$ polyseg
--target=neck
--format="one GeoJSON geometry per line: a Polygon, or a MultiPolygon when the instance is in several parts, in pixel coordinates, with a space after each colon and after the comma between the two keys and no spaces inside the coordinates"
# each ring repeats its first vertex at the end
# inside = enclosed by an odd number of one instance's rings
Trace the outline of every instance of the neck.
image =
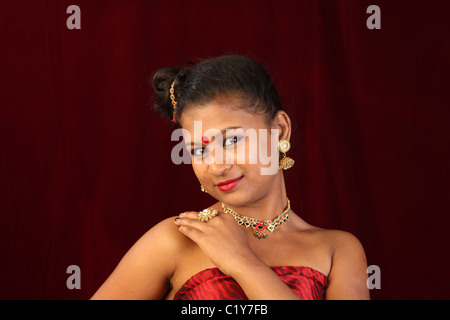
{"type": "Polygon", "coordinates": [[[260,220],[272,220],[282,213],[286,209],[287,205],[287,198],[285,185],[284,178],[282,172],[279,172],[280,177],[277,182],[273,183],[269,190],[264,196],[249,204],[244,206],[231,206],[225,203],[226,206],[233,209],[239,213],[239,214],[260,220]]]}

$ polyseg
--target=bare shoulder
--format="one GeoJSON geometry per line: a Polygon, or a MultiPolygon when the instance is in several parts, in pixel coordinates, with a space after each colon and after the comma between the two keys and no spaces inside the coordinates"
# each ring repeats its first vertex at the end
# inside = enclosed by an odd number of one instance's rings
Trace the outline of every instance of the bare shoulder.
{"type": "Polygon", "coordinates": [[[109,277],[94,295],[92,299],[161,299],[170,288],[170,279],[176,267],[178,254],[186,244],[186,238],[178,231],[177,227],[173,222],[176,217],[170,217],[158,223],[145,233],[129,250],[109,277]]]}
{"type": "Polygon", "coordinates": [[[308,231],[315,235],[316,243],[320,243],[328,249],[329,255],[331,262],[331,270],[339,263],[340,264],[347,261],[355,262],[356,257],[364,266],[366,262],[364,250],[362,245],[358,238],[351,233],[346,231],[330,229],[324,229],[312,226],[308,231]]]}
{"type": "Polygon", "coordinates": [[[323,237],[333,246],[334,252],[339,251],[345,249],[362,249],[362,245],[358,238],[351,233],[346,231],[329,229],[320,229],[323,237]]]}
{"type": "Polygon", "coordinates": [[[343,248],[351,247],[358,248],[362,248],[360,241],[352,234],[348,232],[340,230],[328,229],[321,228],[310,224],[305,221],[296,215],[293,220],[296,230],[304,233],[309,234],[314,238],[316,243],[320,243],[329,248],[332,255],[336,250],[340,250],[343,248]]]}
{"type": "Polygon", "coordinates": [[[179,232],[177,227],[174,223],[176,216],[175,216],[164,219],[160,222],[147,231],[139,240],[136,245],[140,244],[142,242],[143,247],[152,246],[156,243],[166,251],[175,252],[181,248],[179,247],[187,243],[186,238],[179,232]]]}
{"type": "Polygon", "coordinates": [[[345,231],[320,228],[309,224],[300,218],[295,217],[294,222],[299,234],[308,235],[307,237],[301,237],[300,240],[309,239],[309,243],[316,253],[324,253],[315,255],[323,257],[317,263],[325,270],[329,270],[328,275],[328,286],[326,292],[326,299],[370,299],[369,292],[366,284],[367,278],[367,263],[364,249],[361,243],[357,237],[350,233],[345,231]]]}
{"type": "Polygon", "coordinates": [[[369,292],[366,284],[367,278],[367,263],[364,249],[358,238],[349,232],[337,230],[324,230],[323,234],[332,246],[333,250],[331,257],[331,267],[328,279],[328,286],[326,294],[326,299],[370,299],[369,292]]]}
{"type": "Polygon", "coordinates": [[[164,275],[169,279],[177,265],[177,257],[190,245],[192,241],[179,232],[177,225],[174,224],[175,216],[164,219],[147,231],[133,246],[126,255],[133,254],[137,259],[141,259],[143,264],[147,265],[155,270],[155,259],[159,267],[157,269],[165,270],[164,275]]]}
{"type": "Polygon", "coordinates": [[[334,253],[336,249],[347,247],[356,247],[361,246],[362,248],[360,241],[352,234],[348,232],[340,230],[330,229],[326,229],[315,226],[308,223],[299,217],[295,215],[294,221],[295,227],[297,231],[301,231],[302,233],[311,235],[312,238],[314,238],[316,243],[320,243],[328,247],[331,251],[331,253],[334,253]]]}

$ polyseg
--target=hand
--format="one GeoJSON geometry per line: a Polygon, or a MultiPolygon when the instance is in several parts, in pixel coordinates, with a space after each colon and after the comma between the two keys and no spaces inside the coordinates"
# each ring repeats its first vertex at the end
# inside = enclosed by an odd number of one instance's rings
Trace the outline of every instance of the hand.
{"type": "Polygon", "coordinates": [[[220,212],[218,215],[207,222],[202,222],[197,219],[198,212],[184,212],[175,222],[179,227],[180,231],[196,243],[201,249],[205,255],[209,257],[218,268],[224,273],[230,276],[239,284],[246,294],[249,299],[279,299],[283,300],[290,299],[299,299],[299,297],[278,277],[276,273],[261,260],[252,250],[249,244],[246,228],[238,225],[232,216],[220,212]]]}
{"type": "Polygon", "coordinates": [[[206,256],[208,256],[219,269],[224,273],[231,276],[233,272],[239,264],[259,261],[259,259],[251,249],[250,247],[245,229],[238,225],[231,216],[227,216],[222,212],[207,222],[202,222],[197,219],[198,212],[189,211],[182,213],[175,222],[179,227],[179,231],[183,233],[197,244],[206,256]]]}

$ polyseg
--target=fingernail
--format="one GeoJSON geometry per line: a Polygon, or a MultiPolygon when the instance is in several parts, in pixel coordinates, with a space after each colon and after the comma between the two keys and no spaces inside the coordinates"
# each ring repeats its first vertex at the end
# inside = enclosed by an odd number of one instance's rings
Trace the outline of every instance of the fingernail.
{"type": "Polygon", "coordinates": [[[176,219],[175,217],[175,221],[178,221],[179,220],[178,216],[176,219]]]}
{"type": "Polygon", "coordinates": [[[184,213],[185,212],[181,212],[180,214],[179,212],[179,216],[183,215],[184,213]]]}

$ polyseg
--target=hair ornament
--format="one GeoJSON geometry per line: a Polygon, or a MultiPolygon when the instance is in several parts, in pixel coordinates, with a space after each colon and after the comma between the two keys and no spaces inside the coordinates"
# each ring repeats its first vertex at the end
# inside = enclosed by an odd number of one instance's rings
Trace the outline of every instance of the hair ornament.
{"type": "Polygon", "coordinates": [[[170,92],[170,97],[173,108],[173,113],[172,122],[176,122],[177,120],[177,101],[175,99],[174,90],[174,86],[175,82],[172,82],[169,92],[170,92]]]}

